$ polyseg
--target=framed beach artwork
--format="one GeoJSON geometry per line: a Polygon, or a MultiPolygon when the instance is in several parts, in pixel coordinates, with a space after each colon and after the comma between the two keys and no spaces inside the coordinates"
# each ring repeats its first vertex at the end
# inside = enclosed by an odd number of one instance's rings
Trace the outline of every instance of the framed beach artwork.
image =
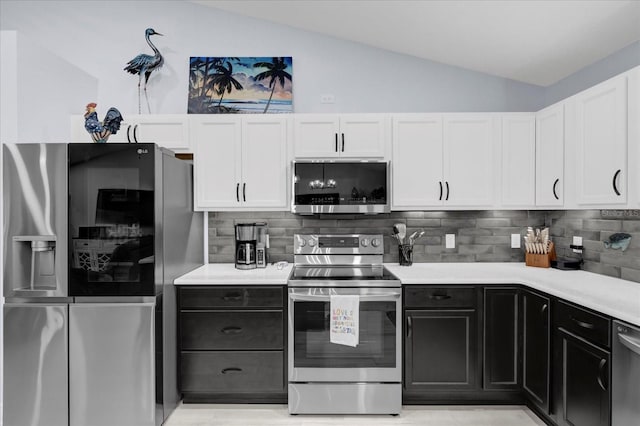
{"type": "Polygon", "coordinates": [[[293,113],[292,96],[292,57],[190,57],[188,113],[193,114],[237,113],[251,113],[255,114],[270,113],[293,113]]]}

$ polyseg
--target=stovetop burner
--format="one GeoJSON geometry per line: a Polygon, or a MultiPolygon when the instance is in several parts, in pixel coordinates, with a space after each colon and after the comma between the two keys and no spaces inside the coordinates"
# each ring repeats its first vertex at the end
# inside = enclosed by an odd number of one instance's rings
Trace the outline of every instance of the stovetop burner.
{"type": "Polygon", "coordinates": [[[295,265],[289,279],[289,287],[400,287],[400,281],[382,265],[384,252],[383,236],[379,234],[323,235],[309,235],[295,234],[294,239],[294,251],[295,265]]]}

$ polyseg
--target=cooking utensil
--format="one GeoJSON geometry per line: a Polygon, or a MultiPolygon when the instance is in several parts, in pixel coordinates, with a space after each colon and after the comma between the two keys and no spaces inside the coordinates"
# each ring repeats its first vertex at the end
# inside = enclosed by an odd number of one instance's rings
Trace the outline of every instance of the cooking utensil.
{"type": "Polygon", "coordinates": [[[406,236],[406,224],[402,223],[398,223],[394,225],[394,232],[397,230],[398,237],[401,244],[404,244],[404,240],[406,236]]]}

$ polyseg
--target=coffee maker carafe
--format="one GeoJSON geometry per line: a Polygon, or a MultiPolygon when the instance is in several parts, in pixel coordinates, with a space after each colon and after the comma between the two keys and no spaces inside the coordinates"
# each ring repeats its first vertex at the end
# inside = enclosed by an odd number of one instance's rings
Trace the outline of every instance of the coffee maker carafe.
{"type": "Polygon", "coordinates": [[[254,223],[249,224],[235,224],[236,247],[235,266],[238,269],[252,269],[256,268],[256,249],[257,229],[254,223]]]}

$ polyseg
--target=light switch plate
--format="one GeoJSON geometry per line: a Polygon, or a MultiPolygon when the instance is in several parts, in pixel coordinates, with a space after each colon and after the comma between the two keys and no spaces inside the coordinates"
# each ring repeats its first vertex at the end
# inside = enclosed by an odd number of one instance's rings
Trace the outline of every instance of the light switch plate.
{"type": "Polygon", "coordinates": [[[511,248],[512,248],[516,249],[521,247],[521,239],[520,234],[511,234],[511,248]]]}
{"type": "Polygon", "coordinates": [[[449,249],[451,248],[455,248],[455,234],[446,234],[445,243],[445,247],[449,249]]]}

